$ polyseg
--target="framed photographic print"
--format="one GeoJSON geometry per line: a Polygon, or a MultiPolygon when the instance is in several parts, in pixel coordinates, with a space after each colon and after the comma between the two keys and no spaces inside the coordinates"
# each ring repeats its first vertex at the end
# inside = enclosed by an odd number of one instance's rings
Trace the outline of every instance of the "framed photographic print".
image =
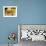
{"type": "Polygon", "coordinates": [[[3,17],[17,17],[17,6],[3,6],[3,17]]]}

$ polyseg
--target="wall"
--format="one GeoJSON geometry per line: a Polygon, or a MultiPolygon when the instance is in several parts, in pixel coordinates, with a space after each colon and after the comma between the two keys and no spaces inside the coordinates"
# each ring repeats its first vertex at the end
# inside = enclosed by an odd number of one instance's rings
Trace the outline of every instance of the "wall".
{"type": "MultiPolygon", "coordinates": [[[[17,35],[18,30],[17,29],[17,25],[20,24],[46,24],[46,0],[0,0],[0,44],[7,44],[8,42],[7,35],[8,37],[9,32],[12,32],[10,31],[15,32],[16,32],[17,35]],[[18,17],[17,18],[13,17],[15,18],[4,18],[3,15],[3,6],[5,5],[17,5],[18,7],[18,14],[17,12],[18,17]]],[[[18,43],[17,39],[16,38],[16,43],[18,43]]]]}
{"type": "MultiPolygon", "coordinates": [[[[9,33],[12,32],[16,32],[16,36],[18,34],[17,31],[18,33],[17,28],[18,18],[12,17],[14,18],[10,17],[12,18],[8,17],[10,18],[6,17],[7,18],[3,17],[3,6],[18,6],[18,0],[0,0],[0,44],[7,44],[9,42],[8,37],[9,33]]],[[[19,43],[18,42],[17,38],[18,39],[17,37],[15,43],[19,43]]]]}
{"type": "Polygon", "coordinates": [[[20,18],[20,23],[25,24],[46,24],[46,19],[45,21],[46,17],[46,0],[21,0],[20,3],[21,3],[20,6],[21,14],[19,20],[20,18]]]}

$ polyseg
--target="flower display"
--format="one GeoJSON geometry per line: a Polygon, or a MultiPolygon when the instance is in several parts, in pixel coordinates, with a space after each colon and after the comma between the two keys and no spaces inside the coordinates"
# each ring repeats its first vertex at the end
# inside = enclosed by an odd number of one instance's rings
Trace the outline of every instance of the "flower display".
{"type": "Polygon", "coordinates": [[[12,33],[10,33],[8,37],[9,40],[14,40],[15,42],[16,34],[14,32],[12,33]]]}

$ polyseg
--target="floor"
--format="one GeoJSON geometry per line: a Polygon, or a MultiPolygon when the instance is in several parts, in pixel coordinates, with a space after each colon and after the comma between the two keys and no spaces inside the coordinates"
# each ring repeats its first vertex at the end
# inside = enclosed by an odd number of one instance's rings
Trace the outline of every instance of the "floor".
{"type": "Polygon", "coordinates": [[[20,42],[20,46],[46,46],[46,42],[44,41],[35,41],[27,40],[29,41],[21,40],[20,42]]]}
{"type": "MultiPolygon", "coordinates": [[[[8,44],[0,44],[0,46],[8,46],[8,44]]],[[[18,44],[13,44],[15,45],[9,45],[12,46],[18,46],[18,44]]]]}
{"type": "MultiPolygon", "coordinates": [[[[46,46],[46,42],[44,41],[45,42],[41,41],[36,41],[32,42],[31,40],[25,41],[27,40],[21,40],[19,44],[20,45],[16,44],[12,45],[15,46],[46,46]]],[[[6,44],[0,44],[0,46],[9,46],[6,44]]],[[[11,45],[10,44],[10,46],[11,46],[11,45]]]]}

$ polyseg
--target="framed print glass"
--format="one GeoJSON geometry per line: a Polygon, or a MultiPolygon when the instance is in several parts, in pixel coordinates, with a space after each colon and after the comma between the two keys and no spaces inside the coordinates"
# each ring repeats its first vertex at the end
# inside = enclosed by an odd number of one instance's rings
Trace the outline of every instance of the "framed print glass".
{"type": "Polygon", "coordinates": [[[17,6],[3,6],[3,17],[17,17],[17,6]]]}

